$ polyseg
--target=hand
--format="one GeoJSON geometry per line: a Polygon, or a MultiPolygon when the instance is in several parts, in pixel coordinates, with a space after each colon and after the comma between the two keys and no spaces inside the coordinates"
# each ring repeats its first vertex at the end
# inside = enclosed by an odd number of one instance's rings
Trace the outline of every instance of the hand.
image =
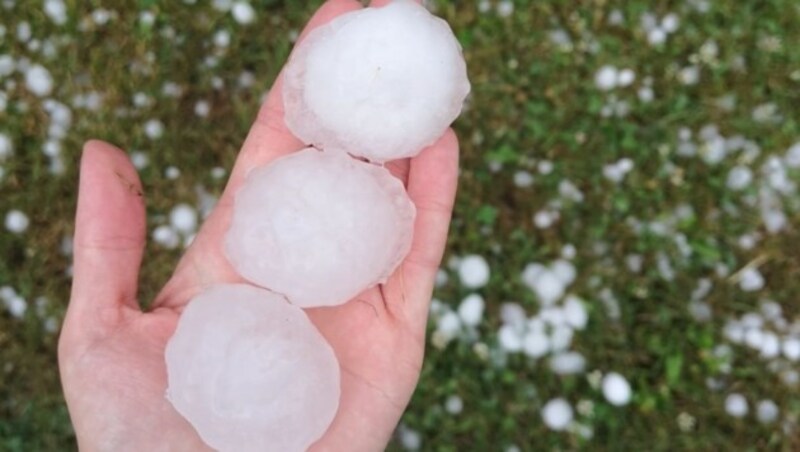
{"type": "MultiPolygon", "coordinates": [[[[241,150],[224,193],[171,278],[154,301],[150,311],[142,312],[137,301],[137,279],[145,242],[146,225],[142,189],[137,174],[124,153],[105,142],[87,142],[82,156],[74,249],[74,278],[70,303],[59,344],[60,372],[67,402],[80,449],[117,451],[202,450],[207,449],[191,426],[173,408],[166,398],[165,344],[172,335],[183,307],[194,295],[213,284],[243,282],[223,256],[222,240],[231,219],[233,198],[249,170],[304,146],[284,127],[280,76],[262,108],[241,150]]],[[[330,428],[312,450],[383,451],[417,383],[423,358],[427,313],[435,276],[443,254],[456,188],[459,144],[450,130],[438,142],[417,157],[388,165],[393,174],[403,181],[418,210],[411,253],[384,286],[368,290],[346,304],[337,307],[306,310],[309,316],[333,347],[342,367],[342,390],[339,410],[330,428]]],[[[303,34],[345,12],[362,7],[354,0],[330,0],[321,7],[303,34]]]]}

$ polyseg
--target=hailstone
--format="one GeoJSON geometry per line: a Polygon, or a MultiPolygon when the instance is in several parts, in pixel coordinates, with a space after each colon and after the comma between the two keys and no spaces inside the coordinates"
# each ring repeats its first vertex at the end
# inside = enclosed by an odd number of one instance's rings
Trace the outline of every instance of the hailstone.
{"type": "Polygon", "coordinates": [[[345,14],[311,32],[296,48],[285,69],[283,93],[286,125],[303,142],[325,149],[336,148],[378,163],[413,156],[425,147],[434,143],[457,117],[470,90],[465,63],[460,46],[448,24],[430,13],[416,1],[397,0],[382,8],[366,8],[345,14]]]}
{"type": "Polygon", "coordinates": [[[281,158],[269,165],[252,170],[235,199],[232,223],[225,239],[225,248],[228,259],[240,275],[254,283],[284,295],[293,303],[301,307],[330,306],[344,303],[368,288],[383,282],[391,275],[411,248],[415,210],[401,182],[382,167],[354,159],[341,152],[321,151],[309,148],[281,158]]]}
{"type": "Polygon", "coordinates": [[[322,436],[332,422],[338,408],[340,392],[340,369],[334,352],[301,309],[286,302],[284,298],[271,292],[245,285],[215,285],[191,300],[181,315],[177,328],[165,351],[168,381],[167,397],[178,412],[190,422],[204,441],[210,446],[221,451],[303,451],[322,436]]]}

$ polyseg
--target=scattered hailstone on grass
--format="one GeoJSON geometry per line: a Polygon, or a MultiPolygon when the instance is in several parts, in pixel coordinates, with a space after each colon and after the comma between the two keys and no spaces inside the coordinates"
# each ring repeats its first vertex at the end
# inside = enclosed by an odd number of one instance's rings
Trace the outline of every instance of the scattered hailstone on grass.
{"type": "Polygon", "coordinates": [[[146,122],[144,126],[144,131],[146,136],[151,139],[158,139],[162,136],[164,131],[164,127],[162,122],[156,119],[151,119],[146,122]]]}
{"type": "Polygon", "coordinates": [[[726,413],[733,417],[740,418],[744,417],[748,412],[748,405],[747,401],[743,395],[737,393],[729,394],[725,400],[725,409],[726,413]]]}
{"type": "Polygon", "coordinates": [[[458,308],[458,313],[464,325],[475,327],[479,325],[482,320],[485,304],[483,297],[478,294],[471,294],[462,301],[458,308]]]}
{"type": "Polygon", "coordinates": [[[463,410],[463,400],[459,396],[455,395],[450,395],[452,396],[448,397],[445,403],[445,410],[449,413],[453,415],[460,414],[463,410]]]}
{"type": "Polygon", "coordinates": [[[218,285],[206,290],[189,302],[181,315],[175,332],[165,348],[168,382],[167,397],[178,412],[186,418],[209,446],[222,451],[304,451],[327,430],[338,408],[340,392],[340,368],[333,350],[301,309],[288,303],[278,294],[244,285],[218,285]]]}
{"type": "Polygon", "coordinates": [[[167,249],[176,249],[180,243],[180,237],[176,230],[170,226],[162,225],[155,228],[152,235],[153,240],[158,244],[167,249]]]}
{"type": "Polygon", "coordinates": [[[6,160],[13,152],[13,144],[10,138],[4,133],[0,133],[0,162],[6,160]]]}
{"type": "Polygon", "coordinates": [[[195,208],[187,204],[178,204],[170,211],[169,216],[171,226],[176,230],[186,234],[190,234],[196,232],[198,219],[197,216],[197,212],[195,208]]]}
{"type": "Polygon", "coordinates": [[[29,91],[35,95],[41,97],[45,96],[51,93],[53,86],[53,80],[49,71],[41,65],[34,64],[25,71],[25,84],[29,91]]]}
{"type": "Polygon", "coordinates": [[[67,20],[67,12],[65,3],[61,0],[45,0],[44,5],[44,12],[55,24],[59,25],[63,25],[67,20]]]}
{"type": "Polygon", "coordinates": [[[618,76],[618,71],[616,67],[608,65],[605,65],[599,69],[595,75],[595,84],[597,88],[604,91],[608,91],[613,89],[617,86],[618,76]]]}
{"type": "Polygon", "coordinates": [[[244,1],[239,1],[234,3],[231,10],[232,15],[235,21],[241,24],[247,24],[252,23],[255,19],[256,13],[254,9],[248,2],[244,1]]]}
{"type": "Polygon", "coordinates": [[[459,114],[470,87],[460,46],[446,22],[434,16],[416,2],[404,0],[393,2],[382,8],[366,8],[345,14],[314,30],[296,47],[286,68],[283,92],[287,127],[302,141],[325,149],[338,149],[378,162],[413,156],[438,139],[459,114]]]}
{"type": "Polygon", "coordinates": [[[777,405],[771,400],[762,400],[757,403],[756,409],[756,416],[759,422],[767,424],[767,423],[771,423],[777,420],[779,413],[779,409],[777,405]]]}
{"type": "MultiPolygon", "coordinates": [[[[507,324],[501,326],[498,332],[498,341],[501,348],[508,352],[520,352],[523,348],[523,338],[518,328],[507,324]]],[[[544,340],[545,344],[547,340],[545,336],[544,340]]]]}
{"type": "Polygon", "coordinates": [[[20,210],[15,209],[8,212],[5,217],[5,226],[8,231],[16,234],[20,234],[26,231],[28,227],[30,222],[28,216],[20,210]]]}
{"type": "Polygon", "coordinates": [[[552,430],[559,431],[565,430],[569,426],[573,419],[573,410],[570,404],[562,398],[557,398],[549,401],[542,409],[541,414],[545,425],[552,430]]]}
{"type": "Polygon", "coordinates": [[[330,151],[323,152],[309,148],[278,159],[266,167],[253,169],[236,196],[233,217],[225,242],[226,255],[240,275],[257,284],[283,294],[293,303],[302,307],[337,305],[346,302],[364,290],[385,281],[408,253],[411,243],[415,210],[401,182],[384,168],[350,158],[344,152],[330,151]]]}
{"type": "Polygon", "coordinates": [[[582,373],[585,369],[586,361],[584,357],[580,353],[574,352],[567,352],[565,353],[560,353],[553,356],[550,360],[550,368],[556,375],[573,375],[582,373]]]}
{"type": "Polygon", "coordinates": [[[602,392],[607,401],[613,405],[620,406],[628,404],[631,398],[632,393],[631,388],[627,380],[622,375],[612,372],[605,375],[602,384],[602,392]]]}
{"type": "Polygon", "coordinates": [[[796,337],[790,337],[785,339],[784,339],[781,346],[783,355],[789,360],[795,362],[800,361],[800,338],[796,337]]]}
{"type": "Polygon", "coordinates": [[[734,190],[741,190],[747,187],[751,182],[753,177],[752,172],[750,169],[744,166],[735,166],[728,174],[726,184],[729,189],[734,190]]]}
{"type": "Polygon", "coordinates": [[[751,292],[760,290],[765,286],[765,281],[761,273],[756,268],[748,267],[743,270],[740,274],[739,285],[740,289],[747,292],[751,292]]]}
{"type": "Polygon", "coordinates": [[[490,271],[489,265],[483,257],[479,255],[468,255],[461,259],[458,266],[458,272],[461,283],[466,287],[472,289],[480,288],[486,285],[489,281],[490,271]]]}

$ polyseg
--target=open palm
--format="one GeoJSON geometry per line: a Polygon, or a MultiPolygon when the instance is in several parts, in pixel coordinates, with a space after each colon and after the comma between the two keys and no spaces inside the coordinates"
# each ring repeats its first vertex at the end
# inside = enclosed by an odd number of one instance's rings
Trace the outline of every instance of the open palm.
{"type": "MultiPolygon", "coordinates": [[[[75,240],[74,279],[71,300],[59,345],[60,369],[64,391],[81,450],[202,450],[206,448],[193,428],[176,412],[166,399],[165,344],[174,331],[182,309],[193,296],[212,284],[243,282],[224,257],[221,245],[232,214],[233,197],[249,170],[304,146],[284,127],[280,76],[257,118],[241,150],[227,186],[219,202],[148,312],[142,312],[137,301],[137,279],[145,242],[146,226],[142,191],[138,176],[124,153],[105,142],[93,141],[86,144],[82,158],[75,240]]],[[[342,392],[339,410],[329,430],[312,448],[319,450],[380,450],[386,444],[416,385],[423,356],[426,318],[435,275],[443,253],[457,182],[458,144],[452,130],[414,159],[388,164],[392,173],[403,181],[418,210],[411,253],[386,284],[369,290],[342,306],[306,310],[310,318],[334,348],[342,369],[342,392]]],[[[343,13],[362,7],[354,0],[328,0],[310,22],[305,32],[343,13]]]]}

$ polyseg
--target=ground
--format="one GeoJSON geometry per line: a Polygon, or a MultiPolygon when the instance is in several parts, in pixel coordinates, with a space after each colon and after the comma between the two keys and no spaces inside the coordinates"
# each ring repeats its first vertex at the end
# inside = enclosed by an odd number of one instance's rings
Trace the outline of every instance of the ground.
{"type": "MultiPolygon", "coordinates": [[[[800,203],[796,186],[800,172],[800,27],[800,7],[795,1],[517,1],[436,1],[431,7],[451,24],[464,48],[474,89],[466,110],[455,126],[463,144],[460,189],[434,309],[421,381],[390,449],[456,450],[793,450],[800,449],[798,375],[800,321],[800,203]],[[576,298],[589,323],[565,324],[561,297],[548,307],[543,293],[554,287],[576,298]],[[564,430],[552,430],[542,417],[544,405],[563,397],[574,415],[564,430]],[[614,371],[632,388],[620,407],[602,392],[602,378],[614,371]],[[541,322],[552,346],[541,355],[514,345],[541,322]],[[464,258],[472,254],[491,269],[488,281],[470,285],[464,258]],[[567,353],[581,364],[565,371],[552,360],[567,353]],[[528,318],[515,327],[510,302],[516,302],[528,318]],[[475,292],[483,301],[459,310],[462,299],[475,292]],[[569,332],[566,344],[555,346],[554,331],[569,332]],[[543,268],[558,277],[546,288],[540,273],[543,268]]],[[[74,438],[59,384],[55,352],[58,330],[69,297],[70,239],[76,197],[77,165],[82,142],[101,137],[127,150],[139,167],[147,198],[150,241],[143,270],[141,299],[146,305],[168,277],[187,239],[170,226],[169,213],[180,203],[201,214],[219,192],[261,100],[287,56],[297,33],[319,2],[251,1],[198,0],[117,2],[113,8],[98,2],[1,0],[0,13],[0,213],[6,226],[0,237],[0,298],[0,451],[74,450],[74,438]]]]}

